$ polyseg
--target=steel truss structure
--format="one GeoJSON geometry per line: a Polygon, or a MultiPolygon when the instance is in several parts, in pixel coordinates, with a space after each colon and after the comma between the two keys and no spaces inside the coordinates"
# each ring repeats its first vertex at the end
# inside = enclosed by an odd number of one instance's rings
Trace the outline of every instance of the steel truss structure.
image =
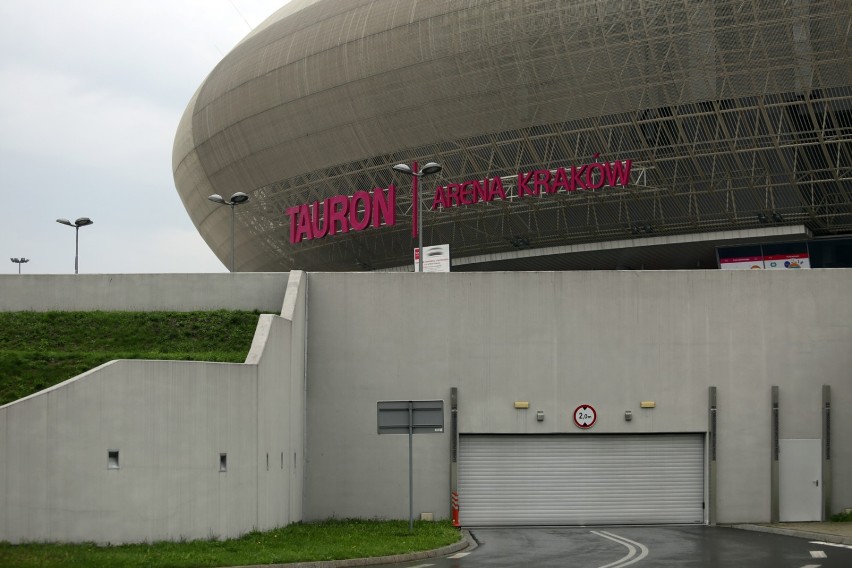
{"type": "Polygon", "coordinates": [[[240,190],[250,194],[252,201],[238,212],[241,270],[367,270],[412,264],[410,179],[401,179],[390,170],[395,163],[438,161],[444,170],[423,186],[425,244],[450,243],[454,257],[569,244],[753,228],[768,225],[804,225],[816,236],[852,233],[852,4],[842,0],[730,0],[682,2],[672,0],[520,1],[419,3],[409,0],[339,3],[326,0],[294,0],[239,45],[206,80],[187,110],[175,146],[175,182],[194,223],[220,258],[230,250],[220,212],[198,199],[207,192],[240,190]],[[595,162],[632,160],[630,185],[521,197],[509,190],[507,199],[431,211],[435,186],[498,176],[510,181],[519,173],[595,162]],[[286,211],[290,206],[397,184],[398,225],[290,244],[286,211]]]}

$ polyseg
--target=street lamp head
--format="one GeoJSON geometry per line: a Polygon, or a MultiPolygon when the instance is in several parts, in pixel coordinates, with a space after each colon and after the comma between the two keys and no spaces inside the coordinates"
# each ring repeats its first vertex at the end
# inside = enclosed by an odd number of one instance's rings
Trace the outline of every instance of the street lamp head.
{"type": "Polygon", "coordinates": [[[403,173],[410,175],[416,175],[408,165],[402,164],[396,164],[398,165],[394,165],[392,169],[395,171],[403,173]]]}
{"type": "Polygon", "coordinates": [[[420,175],[429,175],[437,173],[441,171],[443,167],[439,164],[434,162],[429,162],[419,171],[420,175]]]}
{"type": "Polygon", "coordinates": [[[75,274],[79,273],[78,272],[79,242],[79,228],[93,224],[93,221],[87,217],[82,217],[75,220],[73,223],[67,219],[61,218],[56,220],[58,223],[73,227],[75,228],[75,241],[76,239],[75,248],[75,274]]]}
{"type": "Polygon", "coordinates": [[[225,200],[221,195],[217,194],[210,195],[207,199],[211,201],[220,204],[228,205],[232,206],[242,204],[249,201],[249,197],[246,193],[242,192],[237,192],[230,196],[230,200],[225,200]]]}
{"type": "Polygon", "coordinates": [[[78,228],[84,226],[93,224],[93,222],[90,218],[84,217],[76,219],[73,223],[67,219],[63,218],[57,219],[56,222],[69,226],[78,228]]]}
{"type": "Polygon", "coordinates": [[[246,202],[249,200],[249,196],[243,192],[235,192],[230,198],[230,204],[241,204],[246,202]]]}
{"type": "Polygon", "coordinates": [[[230,200],[223,199],[221,195],[217,194],[210,195],[207,199],[219,204],[229,205],[231,209],[231,265],[230,269],[232,273],[235,272],[235,246],[234,227],[235,223],[234,216],[235,215],[234,210],[235,206],[248,202],[250,198],[249,195],[243,192],[236,192],[230,196],[230,200]]]}
{"type": "Polygon", "coordinates": [[[398,164],[391,168],[395,171],[418,177],[434,174],[439,172],[443,169],[440,164],[433,162],[429,162],[422,168],[418,172],[414,172],[407,164],[398,164]]]}
{"type": "Polygon", "coordinates": [[[23,258],[11,258],[10,260],[18,265],[18,274],[21,274],[21,267],[23,263],[29,262],[30,259],[25,258],[21,257],[23,258]]]}

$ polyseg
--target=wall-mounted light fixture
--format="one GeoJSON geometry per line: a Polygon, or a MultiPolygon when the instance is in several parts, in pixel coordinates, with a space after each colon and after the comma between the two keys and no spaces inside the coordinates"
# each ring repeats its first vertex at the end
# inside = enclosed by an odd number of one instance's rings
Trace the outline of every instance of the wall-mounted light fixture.
{"type": "Polygon", "coordinates": [[[538,410],[536,414],[536,418],[538,422],[543,422],[544,420],[544,411],[540,410],[538,410]]]}
{"type": "Polygon", "coordinates": [[[514,408],[519,409],[528,409],[530,405],[528,401],[516,401],[514,404],[514,408]]]}
{"type": "Polygon", "coordinates": [[[655,401],[644,401],[640,402],[640,408],[655,408],[656,404],[655,401]]]}
{"type": "Polygon", "coordinates": [[[632,421],[632,411],[628,410],[626,410],[624,414],[624,417],[625,421],[632,421]]]}

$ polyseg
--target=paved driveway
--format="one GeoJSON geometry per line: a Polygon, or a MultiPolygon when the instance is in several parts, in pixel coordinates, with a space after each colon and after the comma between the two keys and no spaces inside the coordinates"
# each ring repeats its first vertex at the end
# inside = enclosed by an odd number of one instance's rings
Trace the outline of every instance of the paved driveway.
{"type": "Polygon", "coordinates": [[[806,539],[727,528],[699,526],[645,527],[503,528],[471,529],[471,533],[480,544],[475,550],[452,555],[448,557],[394,565],[399,567],[418,568],[620,568],[630,566],[638,568],[676,567],[821,568],[852,568],[852,547],[815,543],[806,539]]]}

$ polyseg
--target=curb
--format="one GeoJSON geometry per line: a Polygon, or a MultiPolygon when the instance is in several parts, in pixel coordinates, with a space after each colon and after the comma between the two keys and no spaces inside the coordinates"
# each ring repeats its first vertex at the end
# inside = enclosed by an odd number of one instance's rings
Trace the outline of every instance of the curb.
{"type": "Polygon", "coordinates": [[[729,525],[731,528],[789,536],[830,543],[848,545],[852,545],[852,537],[848,537],[829,533],[815,532],[774,527],[750,524],[739,524],[737,525],[729,525]]]}
{"type": "Polygon", "coordinates": [[[276,564],[250,565],[231,568],[344,568],[399,563],[443,556],[467,549],[474,550],[477,545],[467,530],[461,530],[463,539],[456,543],[438,549],[379,557],[360,558],[337,560],[276,564]]]}

